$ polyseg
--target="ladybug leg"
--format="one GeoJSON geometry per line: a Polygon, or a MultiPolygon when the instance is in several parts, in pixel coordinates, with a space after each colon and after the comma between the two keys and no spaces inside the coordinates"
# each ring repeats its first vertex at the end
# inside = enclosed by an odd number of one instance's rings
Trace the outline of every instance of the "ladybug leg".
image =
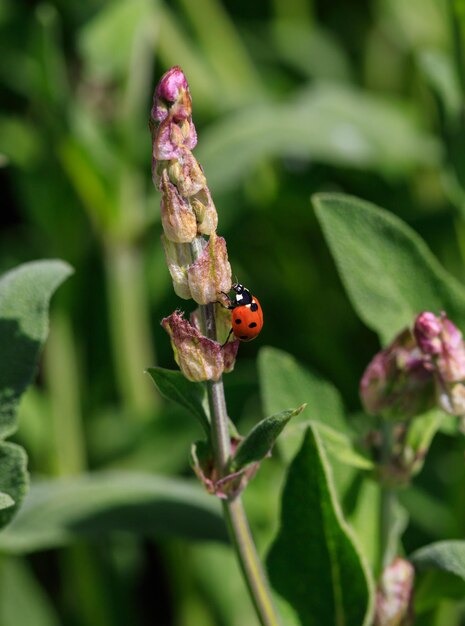
{"type": "Polygon", "coordinates": [[[225,341],[222,345],[221,347],[223,348],[229,341],[231,335],[233,331],[233,329],[231,328],[228,335],[226,340],[225,341]]]}
{"type": "Polygon", "coordinates": [[[227,307],[223,302],[222,302],[218,300],[215,302],[219,304],[224,308],[230,310],[234,309],[235,307],[235,305],[231,304],[231,299],[230,299],[228,294],[222,291],[221,293],[227,297],[230,303],[227,307]]]}

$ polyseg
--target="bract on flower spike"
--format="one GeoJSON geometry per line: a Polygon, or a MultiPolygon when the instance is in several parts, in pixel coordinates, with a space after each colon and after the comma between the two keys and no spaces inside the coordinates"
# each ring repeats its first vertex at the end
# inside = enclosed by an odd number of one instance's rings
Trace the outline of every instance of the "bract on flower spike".
{"type": "Polygon", "coordinates": [[[223,347],[217,342],[204,337],[198,329],[183,317],[182,312],[176,311],[162,321],[162,326],[170,336],[176,361],[185,377],[192,381],[197,382],[209,380],[219,380],[223,372],[231,370],[237,353],[238,342],[229,343],[227,346],[223,347]]]}
{"type": "MultiPolygon", "coordinates": [[[[173,67],[164,74],[155,90],[150,125],[152,136],[152,172],[154,182],[162,193],[161,220],[164,232],[162,240],[175,293],[184,299],[194,299],[200,306],[217,302],[219,294],[231,291],[231,272],[225,240],[216,234],[218,216],[207,185],[205,174],[192,152],[197,142],[197,137],[192,118],[192,102],[186,79],[180,67],[173,67]]],[[[206,329],[194,326],[184,319],[180,313],[174,313],[163,320],[162,325],[170,335],[176,360],[186,377],[192,380],[218,380],[222,373],[232,370],[237,351],[238,341],[224,347],[219,343],[201,335],[206,329]]]]}
{"type": "Polygon", "coordinates": [[[437,404],[448,413],[459,416],[465,415],[465,389],[463,383],[465,379],[465,345],[462,334],[456,326],[449,320],[444,312],[437,316],[431,312],[422,312],[416,317],[412,332],[408,328],[398,335],[390,345],[375,356],[364,372],[360,385],[360,394],[362,402],[367,412],[395,419],[404,420],[415,416],[437,404]]]}
{"type": "Polygon", "coordinates": [[[413,586],[415,573],[412,564],[406,560],[398,557],[387,567],[383,570],[376,596],[376,602],[374,626],[410,626],[414,623],[413,604],[413,586]]]}

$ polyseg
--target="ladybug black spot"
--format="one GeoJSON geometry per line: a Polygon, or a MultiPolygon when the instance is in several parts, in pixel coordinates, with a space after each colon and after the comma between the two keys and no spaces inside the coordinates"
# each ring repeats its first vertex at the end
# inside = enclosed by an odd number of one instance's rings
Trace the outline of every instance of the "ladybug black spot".
{"type": "Polygon", "coordinates": [[[256,302],[252,302],[250,306],[250,310],[253,312],[254,312],[258,310],[258,306],[256,302]]]}
{"type": "Polygon", "coordinates": [[[240,336],[241,341],[242,340],[246,340],[250,338],[246,335],[244,335],[240,336]]]}
{"type": "Polygon", "coordinates": [[[257,324],[256,322],[252,322],[247,326],[250,328],[254,328],[258,325],[257,324]]]}
{"type": "Polygon", "coordinates": [[[236,324],[241,324],[242,322],[242,320],[238,318],[234,320],[236,324]]]}

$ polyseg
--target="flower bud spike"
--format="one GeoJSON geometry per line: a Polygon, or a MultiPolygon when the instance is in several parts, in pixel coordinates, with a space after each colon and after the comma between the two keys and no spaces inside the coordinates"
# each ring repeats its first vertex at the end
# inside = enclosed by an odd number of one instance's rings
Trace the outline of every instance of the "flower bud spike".
{"type": "Polygon", "coordinates": [[[189,243],[193,241],[197,235],[197,225],[195,215],[187,202],[179,193],[176,187],[169,181],[167,172],[164,170],[162,175],[161,184],[162,195],[161,210],[161,218],[164,231],[167,238],[171,241],[178,243],[189,243]]]}

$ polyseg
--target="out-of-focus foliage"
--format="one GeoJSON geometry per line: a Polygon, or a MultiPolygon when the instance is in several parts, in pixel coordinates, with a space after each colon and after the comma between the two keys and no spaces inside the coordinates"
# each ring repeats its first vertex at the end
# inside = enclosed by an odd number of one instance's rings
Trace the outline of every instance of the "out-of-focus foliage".
{"type": "MultiPolygon", "coordinates": [[[[359,422],[358,380],[378,345],[377,337],[360,322],[345,294],[308,198],[314,193],[341,191],[368,199],[405,220],[425,241],[448,272],[463,282],[465,264],[464,124],[462,107],[465,81],[459,33],[465,29],[462,13],[451,28],[453,0],[366,0],[356,3],[295,0],[252,3],[215,0],[56,0],[47,2],[0,0],[0,141],[2,192],[0,270],[37,258],[60,257],[75,267],[75,276],[57,293],[52,312],[51,333],[37,383],[26,395],[20,407],[20,428],[14,440],[27,448],[32,476],[54,478],[97,470],[188,476],[189,444],[203,433],[185,408],[168,404],[155,390],[144,370],[151,366],[174,367],[168,340],[158,321],[182,303],[174,296],[160,243],[159,198],[150,181],[150,136],[147,125],[153,85],[170,65],[181,65],[190,83],[199,142],[196,153],[204,167],[220,218],[219,233],[226,237],[233,273],[256,294],[264,308],[265,326],[259,340],[242,346],[235,371],[225,379],[230,417],[245,432],[266,415],[312,400],[331,409],[331,419],[318,432],[323,440],[336,421],[346,423],[339,448],[365,460],[358,451],[345,447],[345,435],[357,430],[359,422]],[[255,357],[262,342],[292,354],[319,376],[294,372],[295,362],[285,362],[309,393],[274,407],[270,392],[260,408],[255,357]]],[[[94,626],[153,623],[154,614],[164,624],[240,625],[252,623],[251,610],[225,547],[122,534],[36,555],[21,562],[2,556],[0,603],[4,624],[94,626]],[[26,618],[24,602],[13,602],[12,581],[17,581],[34,610],[26,618]],[[218,572],[227,572],[230,589],[223,589],[218,572]]],[[[407,553],[426,543],[463,535],[464,443],[444,432],[436,437],[426,467],[402,498],[412,520],[403,540],[407,553]]],[[[265,463],[244,494],[261,553],[265,551],[278,525],[278,498],[288,443],[265,463]]],[[[328,445],[338,491],[344,498],[345,513],[376,562],[373,515],[377,487],[367,481],[351,486],[352,467],[339,468],[328,445]]],[[[421,624],[460,626],[462,612],[444,603],[428,609],[421,624]]],[[[258,367],[271,369],[280,353],[264,352],[258,367]]]]}

